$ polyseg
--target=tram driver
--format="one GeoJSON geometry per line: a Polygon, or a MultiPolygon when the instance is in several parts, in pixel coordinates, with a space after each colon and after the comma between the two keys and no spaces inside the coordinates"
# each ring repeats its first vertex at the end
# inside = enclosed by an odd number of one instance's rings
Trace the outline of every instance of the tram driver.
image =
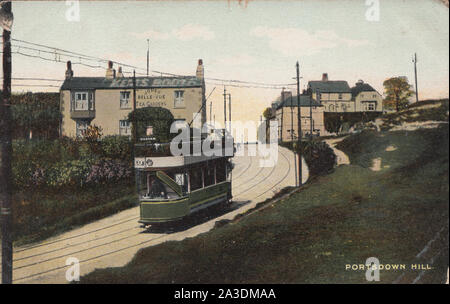
{"type": "Polygon", "coordinates": [[[147,177],[147,192],[146,196],[150,198],[167,198],[167,192],[164,186],[154,175],[148,174],[147,177]]]}

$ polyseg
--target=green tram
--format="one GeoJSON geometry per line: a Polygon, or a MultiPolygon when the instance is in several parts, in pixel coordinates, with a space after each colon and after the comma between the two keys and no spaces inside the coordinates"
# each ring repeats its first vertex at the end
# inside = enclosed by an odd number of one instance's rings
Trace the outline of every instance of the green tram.
{"type": "MultiPolygon", "coordinates": [[[[136,180],[140,207],[140,222],[144,227],[148,225],[178,221],[189,215],[205,208],[220,204],[224,206],[231,202],[232,196],[231,177],[232,167],[230,159],[234,156],[225,156],[223,152],[221,156],[207,156],[203,155],[197,156],[172,156],[168,151],[167,147],[160,144],[152,144],[151,153],[147,152],[145,157],[135,157],[136,180]]],[[[148,144],[145,150],[149,151],[148,144]]],[[[234,154],[234,146],[231,153],[234,154]]]]}

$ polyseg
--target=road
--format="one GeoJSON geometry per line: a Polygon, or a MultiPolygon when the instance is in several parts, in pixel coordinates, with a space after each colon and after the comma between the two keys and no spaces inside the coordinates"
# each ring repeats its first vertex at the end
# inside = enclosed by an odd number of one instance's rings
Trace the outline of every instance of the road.
{"type": "MultiPolygon", "coordinates": [[[[40,243],[14,248],[13,271],[13,283],[67,283],[66,272],[70,266],[66,266],[66,259],[73,257],[80,261],[80,274],[84,275],[98,268],[123,266],[130,261],[139,249],[155,245],[172,240],[182,240],[208,231],[213,228],[216,221],[230,219],[252,208],[259,202],[263,201],[285,187],[295,185],[294,154],[288,150],[279,146],[277,165],[272,167],[260,167],[260,156],[248,156],[248,146],[243,146],[244,156],[235,156],[233,160],[235,166],[232,177],[233,202],[230,210],[194,223],[184,229],[177,231],[146,231],[140,227],[137,221],[139,216],[139,208],[135,207],[44,241],[40,243]]],[[[307,180],[308,174],[306,165],[304,164],[303,180],[307,180]]]]}

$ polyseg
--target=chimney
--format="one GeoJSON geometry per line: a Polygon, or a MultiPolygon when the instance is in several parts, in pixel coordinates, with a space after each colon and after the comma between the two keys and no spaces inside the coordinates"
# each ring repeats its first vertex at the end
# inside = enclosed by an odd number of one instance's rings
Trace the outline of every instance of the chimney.
{"type": "Polygon", "coordinates": [[[202,59],[199,59],[198,62],[198,64],[196,72],[196,77],[200,79],[203,79],[204,77],[204,70],[203,63],[202,59]]]}
{"type": "Polygon", "coordinates": [[[360,85],[364,84],[364,81],[360,79],[361,80],[358,80],[356,84],[357,86],[360,85]]]}
{"type": "Polygon", "coordinates": [[[288,98],[292,97],[292,92],[290,91],[282,91],[282,97],[281,95],[282,100],[280,101],[283,101],[287,99],[288,98]]]}
{"type": "Polygon", "coordinates": [[[71,61],[67,61],[67,68],[65,74],[65,79],[71,79],[73,76],[73,71],[71,67],[71,61]]]}
{"type": "Polygon", "coordinates": [[[108,61],[108,69],[106,71],[106,78],[115,78],[116,74],[114,69],[113,68],[113,63],[112,61],[108,61]]]}
{"type": "Polygon", "coordinates": [[[328,74],[327,73],[323,73],[322,77],[322,81],[328,81],[328,74]]]}
{"type": "Polygon", "coordinates": [[[118,69],[117,78],[123,78],[123,76],[122,67],[119,67],[118,69]]]}

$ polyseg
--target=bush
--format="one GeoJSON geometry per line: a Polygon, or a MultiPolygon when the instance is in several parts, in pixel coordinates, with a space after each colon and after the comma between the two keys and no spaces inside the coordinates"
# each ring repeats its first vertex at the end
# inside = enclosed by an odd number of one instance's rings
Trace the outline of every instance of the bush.
{"type": "MultiPolygon", "coordinates": [[[[336,163],[336,156],[333,151],[325,142],[313,140],[314,141],[302,141],[301,146],[300,152],[308,166],[309,172],[309,176],[314,176],[323,175],[329,173],[334,167],[336,163]]],[[[297,142],[291,143],[283,142],[281,145],[298,153],[298,146],[297,142]]]]}
{"type": "Polygon", "coordinates": [[[18,140],[13,142],[13,182],[16,189],[34,187],[48,187],[52,188],[65,187],[82,187],[88,184],[94,184],[110,182],[132,177],[132,163],[131,159],[132,147],[130,140],[126,137],[120,136],[107,136],[103,141],[89,142],[85,140],[65,138],[57,140],[18,140]]]}
{"type": "MultiPolygon", "coordinates": [[[[135,110],[129,113],[128,120],[132,122],[136,121],[137,125],[137,129],[136,133],[138,138],[146,137],[146,132],[147,126],[153,126],[153,136],[157,142],[167,142],[171,140],[175,135],[170,133],[170,125],[174,122],[174,118],[171,112],[165,108],[159,107],[143,107],[135,110]]],[[[133,135],[135,126],[132,123],[133,135]]]]}
{"type": "Polygon", "coordinates": [[[102,149],[102,153],[103,157],[107,158],[125,160],[131,160],[132,154],[132,143],[130,138],[126,136],[107,136],[102,139],[101,143],[102,149]]]}

